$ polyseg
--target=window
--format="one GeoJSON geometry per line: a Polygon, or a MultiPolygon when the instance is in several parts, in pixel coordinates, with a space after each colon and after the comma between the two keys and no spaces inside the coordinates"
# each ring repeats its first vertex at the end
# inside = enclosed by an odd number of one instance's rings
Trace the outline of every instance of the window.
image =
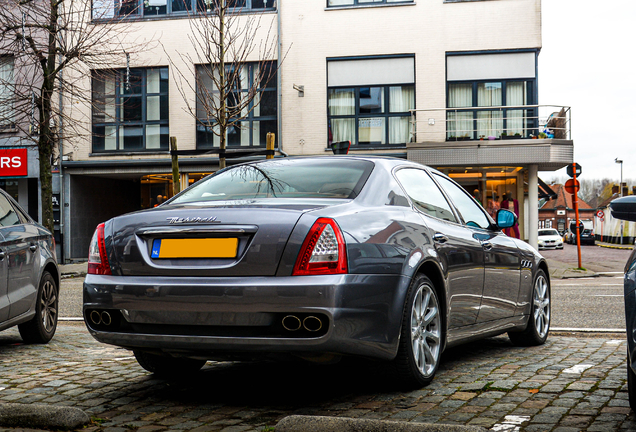
{"type": "Polygon", "coordinates": [[[448,126],[447,131],[448,139],[461,138],[479,139],[491,136],[500,137],[505,131],[505,136],[527,137],[536,127],[536,121],[533,117],[535,110],[531,109],[509,109],[505,106],[515,106],[532,105],[531,98],[534,81],[494,81],[463,83],[448,83],[448,108],[480,108],[475,110],[460,109],[448,112],[448,126]]]}
{"type": "Polygon", "coordinates": [[[463,218],[465,224],[472,227],[486,229],[490,226],[489,220],[485,213],[477,203],[466,193],[464,189],[454,183],[450,180],[442,176],[435,174],[435,178],[446,192],[463,218]]]}
{"type": "Polygon", "coordinates": [[[286,159],[278,163],[263,162],[243,165],[220,171],[191,187],[172,201],[173,205],[196,202],[238,200],[261,198],[314,198],[337,199],[354,199],[360,192],[373,169],[373,163],[360,160],[350,160],[337,164],[327,159],[299,159],[286,159]]]}
{"type": "Polygon", "coordinates": [[[440,219],[452,222],[457,222],[449,204],[444,196],[438,187],[426,172],[422,170],[410,168],[397,171],[396,176],[402,185],[405,191],[412,201],[417,209],[430,216],[440,219]]]}
{"type": "MultiPolygon", "coordinates": [[[[263,62],[243,64],[237,72],[235,65],[226,65],[226,76],[233,73],[237,78],[226,102],[228,111],[234,109],[238,111],[232,117],[240,120],[228,128],[226,138],[227,147],[265,147],[267,133],[272,132],[277,134],[277,74],[275,62],[263,62]],[[253,99],[246,105],[246,101],[253,95],[253,99]],[[239,112],[236,107],[244,106],[239,112]]],[[[218,106],[218,92],[214,86],[214,82],[211,76],[209,66],[197,65],[197,148],[206,148],[219,147],[220,143],[219,136],[213,132],[219,130],[211,114],[218,106]]]]}
{"type": "Polygon", "coordinates": [[[414,57],[329,61],[328,66],[328,129],[330,142],[351,141],[353,146],[389,146],[394,145],[405,146],[410,140],[410,110],[415,108],[414,57]]]}
{"type": "Polygon", "coordinates": [[[13,57],[7,56],[5,57],[0,57],[0,130],[14,128],[14,61],[13,57]]]}
{"type": "Polygon", "coordinates": [[[169,143],[168,84],[168,68],[150,68],[148,69],[137,69],[94,72],[92,85],[93,93],[93,152],[130,151],[168,151],[169,143]]]}
{"type": "Polygon", "coordinates": [[[536,52],[513,52],[511,53],[492,53],[469,55],[447,55],[447,107],[449,108],[447,116],[447,140],[511,137],[523,138],[538,133],[537,128],[536,108],[523,109],[518,107],[536,104],[536,52]]]}
{"type": "Polygon", "coordinates": [[[369,5],[384,4],[407,3],[413,3],[414,0],[328,0],[328,7],[349,6],[360,6],[369,5]]]}
{"type": "Polygon", "coordinates": [[[4,195],[0,194],[0,226],[5,227],[14,225],[18,225],[24,223],[9,201],[4,195]]]}
{"type": "MultiPolygon", "coordinates": [[[[93,19],[111,19],[116,16],[119,17],[151,17],[175,15],[185,15],[193,13],[193,11],[202,12],[213,12],[215,8],[215,4],[221,0],[93,0],[93,19]]],[[[253,10],[275,10],[275,0],[226,0],[229,6],[234,8],[237,13],[253,10]]]]}

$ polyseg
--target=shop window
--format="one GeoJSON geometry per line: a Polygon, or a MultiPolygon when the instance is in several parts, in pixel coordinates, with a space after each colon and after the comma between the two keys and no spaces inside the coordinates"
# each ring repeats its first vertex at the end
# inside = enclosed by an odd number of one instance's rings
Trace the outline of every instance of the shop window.
{"type": "Polygon", "coordinates": [[[92,81],[93,99],[93,153],[112,152],[164,151],[168,149],[169,141],[168,88],[168,68],[151,68],[147,69],[137,69],[94,72],[92,81]]]}

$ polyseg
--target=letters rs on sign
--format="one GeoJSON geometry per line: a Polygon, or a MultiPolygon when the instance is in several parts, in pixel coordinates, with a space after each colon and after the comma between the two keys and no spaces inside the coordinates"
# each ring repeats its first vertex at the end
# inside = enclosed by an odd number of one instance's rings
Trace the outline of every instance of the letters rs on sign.
{"type": "Polygon", "coordinates": [[[3,149],[0,149],[0,177],[5,177],[24,176],[28,175],[27,150],[26,148],[7,148],[3,149]]]}

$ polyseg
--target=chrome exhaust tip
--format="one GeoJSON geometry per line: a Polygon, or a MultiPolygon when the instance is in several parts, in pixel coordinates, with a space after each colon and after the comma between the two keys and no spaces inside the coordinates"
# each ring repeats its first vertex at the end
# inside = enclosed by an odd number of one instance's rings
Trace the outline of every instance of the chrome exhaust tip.
{"type": "Polygon", "coordinates": [[[299,330],[302,326],[301,320],[297,317],[293,315],[287,315],[289,316],[285,316],[282,320],[282,324],[285,329],[289,331],[295,331],[299,330]]]}
{"type": "Polygon", "coordinates": [[[96,325],[100,325],[102,323],[102,319],[101,314],[96,310],[92,310],[89,316],[92,323],[96,325]]]}
{"type": "Polygon", "coordinates": [[[110,314],[106,311],[103,311],[100,315],[102,324],[109,326],[112,322],[112,318],[110,314]]]}
{"type": "Polygon", "coordinates": [[[307,316],[303,321],[303,325],[304,329],[308,331],[313,332],[319,331],[322,327],[322,321],[318,318],[314,316],[307,316]]]}

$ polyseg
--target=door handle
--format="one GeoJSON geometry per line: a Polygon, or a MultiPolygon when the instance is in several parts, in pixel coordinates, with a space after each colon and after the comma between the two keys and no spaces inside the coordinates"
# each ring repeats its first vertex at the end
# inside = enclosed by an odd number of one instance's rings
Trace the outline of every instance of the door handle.
{"type": "Polygon", "coordinates": [[[433,237],[433,240],[436,242],[440,243],[444,243],[448,241],[448,237],[440,233],[435,233],[433,237]]]}
{"type": "Polygon", "coordinates": [[[29,249],[33,252],[37,251],[38,245],[34,243],[29,246],[29,249]]]}
{"type": "Polygon", "coordinates": [[[483,244],[482,245],[483,249],[490,251],[493,247],[492,243],[488,242],[489,241],[485,241],[481,243],[483,244]]]}

